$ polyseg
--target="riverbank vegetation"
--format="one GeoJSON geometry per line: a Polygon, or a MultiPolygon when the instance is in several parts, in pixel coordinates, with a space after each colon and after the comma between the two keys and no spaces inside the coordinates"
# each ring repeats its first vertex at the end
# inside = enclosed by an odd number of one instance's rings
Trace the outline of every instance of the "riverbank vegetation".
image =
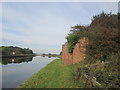
{"type": "Polygon", "coordinates": [[[71,70],[71,66],[65,66],[61,60],[62,59],[57,59],[53,61],[44,68],[40,70],[40,71],[35,74],[30,78],[18,87],[19,88],[70,88],[77,87],[77,85],[74,85],[73,78],[71,72],[72,68],[71,70]]]}
{"type": "Polygon", "coordinates": [[[120,46],[120,34],[118,22],[120,22],[120,14],[115,14],[109,13],[107,14],[103,12],[95,17],[94,15],[91,24],[88,26],[83,26],[79,25],[73,26],[71,32],[66,38],[67,38],[68,46],[68,50],[71,54],[72,53],[75,45],[78,41],[81,38],[86,37],[89,39],[88,46],[85,48],[87,49],[86,54],[87,57],[81,62],[77,64],[71,65],[64,65],[62,61],[63,60],[57,59],[55,60],[49,64],[44,68],[37,73],[35,74],[28,80],[24,83],[19,86],[21,88],[119,88],[120,86],[119,80],[120,80],[119,70],[120,70],[119,66],[120,46]]]}
{"type": "Polygon", "coordinates": [[[45,67],[35,74],[30,78],[19,86],[16,88],[94,88],[92,87],[97,88],[119,88],[118,75],[117,69],[118,67],[116,62],[112,62],[100,63],[99,61],[93,64],[90,64],[86,63],[86,60],[80,63],[71,65],[64,65],[61,59],[57,59],[53,61],[45,67]],[[87,74],[88,78],[85,77],[86,73],[87,74]],[[95,83],[96,81],[97,83],[97,84],[95,83]],[[112,63],[112,67],[111,65],[112,63]]]}
{"type": "Polygon", "coordinates": [[[115,14],[109,13],[107,14],[103,12],[102,13],[96,16],[93,16],[91,24],[88,26],[83,26],[79,25],[73,26],[70,34],[69,33],[67,37],[68,47],[69,53],[72,53],[75,45],[78,41],[80,39],[84,37],[87,37],[89,41],[88,44],[86,53],[87,57],[86,58],[83,62],[83,66],[79,66],[76,70],[75,75],[75,80],[78,82],[76,83],[81,82],[82,79],[84,83],[84,87],[101,87],[112,88],[116,88],[120,87],[120,82],[119,84],[120,76],[118,73],[120,69],[119,67],[120,45],[120,34],[119,25],[118,25],[120,22],[120,14],[115,14]],[[94,85],[95,81],[97,84],[94,85]]]}
{"type": "Polygon", "coordinates": [[[44,53],[40,56],[46,57],[44,56],[53,57],[59,57],[61,55],[55,54],[50,54],[52,53],[46,54],[44,53]]]}
{"type": "Polygon", "coordinates": [[[2,57],[6,57],[17,56],[15,57],[20,56],[28,56],[34,53],[33,52],[33,51],[28,48],[24,48],[24,49],[19,47],[7,46],[1,46],[0,49],[2,53],[2,57]]]}

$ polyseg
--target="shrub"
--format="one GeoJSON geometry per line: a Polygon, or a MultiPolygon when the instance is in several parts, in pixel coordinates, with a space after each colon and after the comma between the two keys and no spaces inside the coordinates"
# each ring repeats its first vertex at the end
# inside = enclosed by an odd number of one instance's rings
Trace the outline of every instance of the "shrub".
{"type": "Polygon", "coordinates": [[[84,37],[88,37],[89,41],[89,44],[87,50],[87,55],[88,53],[90,57],[91,56],[94,59],[98,59],[102,61],[107,60],[107,59],[110,55],[112,53],[116,54],[119,50],[120,46],[120,31],[118,31],[118,23],[120,20],[120,16],[119,12],[118,14],[112,14],[111,12],[107,14],[103,12],[101,14],[94,16],[93,17],[92,21],[90,25],[91,26],[85,26],[77,25],[72,27],[71,34],[70,33],[67,37],[68,46],[68,50],[71,54],[73,51],[73,49],[76,44],[80,38],[84,37]]]}
{"type": "Polygon", "coordinates": [[[71,34],[67,37],[68,43],[68,49],[69,53],[72,53],[73,51],[73,49],[76,43],[78,42],[79,38],[78,34],[71,34]]]}
{"type": "MultiPolygon", "coordinates": [[[[78,82],[75,82],[78,83],[82,80],[83,81],[85,85],[83,86],[88,87],[92,85],[92,84],[90,80],[86,80],[83,76],[82,73],[85,73],[92,78],[93,77],[95,77],[96,81],[100,83],[103,87],[112,88],[119,88],[120,86],[119,82],[120,78],[120,76],[118,73],[120,70],[118,69],[120,65],[119,64],[118,59],[119,61],[120,51],[120,32],[118,24],[120,24],[117,22],[120,22],[120,15],[119,13],[115,15],[116,14],[110,14],[112,13],[107,14],[103,12],[102,13],[98,15],[93,17],[91,25],[86,27],[84,26],[77,25],[71,28],[74,29],[70,31],[73,32],[67,36],[68,46],[69,52],[72,52],[75,45],[78,42],[79,38],[86,37],[88,37],[89,41],[88,47],[87,48],[87,52],[86,54],[87,56],[83,62],[84,65],[82,67],[81,64],[73,74],[74,80],[78,82]],[[101,61],[105,61],[107,62],[102,62],[101,64],[101,61]]],[[[94,85],[93,87],[95,87],[94,85]]]]}
{"type": "Polygon", "coordinates": [[[72,53],[73,51],[73,49],[76,44],[80,38],[88,36],[87,35],[87,31],[88,27],[79,25],[75,25],[77,26],[70,27],[73,29],[69,31],[71,31],[71,34],[68,34],[67,39],[68,45],[68,49],[69,53],[72,53]]]}

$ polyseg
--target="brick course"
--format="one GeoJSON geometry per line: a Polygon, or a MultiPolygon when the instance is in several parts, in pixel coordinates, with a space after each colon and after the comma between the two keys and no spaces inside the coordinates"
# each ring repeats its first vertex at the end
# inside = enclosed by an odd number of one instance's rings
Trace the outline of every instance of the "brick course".
{"type": "Polygon", "coordinates": [[[68,50],[68,43],[65,43],[62,47],[62,60],[64,63],[64,64],[68,65],[78,63],[82,61],[82,59],[83,61],[86,56],[85,54],[87,43],[88,45],[88,40],[85,36],[84,38],[81,38],[78,42],[78,44],[77,42],[73,50],[73,53],[69,53],[68,50]]]}

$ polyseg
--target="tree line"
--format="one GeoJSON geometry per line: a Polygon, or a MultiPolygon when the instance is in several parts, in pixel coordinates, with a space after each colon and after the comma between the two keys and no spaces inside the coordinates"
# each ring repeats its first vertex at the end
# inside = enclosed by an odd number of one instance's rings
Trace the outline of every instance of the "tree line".
{"type": "Polygon", "coordinates": [[[33,54],[33,51],[28,48],[23,48],[11,46],[1,46],[0,49],[1,47],[2,55],[20,55],[33,54]]]}

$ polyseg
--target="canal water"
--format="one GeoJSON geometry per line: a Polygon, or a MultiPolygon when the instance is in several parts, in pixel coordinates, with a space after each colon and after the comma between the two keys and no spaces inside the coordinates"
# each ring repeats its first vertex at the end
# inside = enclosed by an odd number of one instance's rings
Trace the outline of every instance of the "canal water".
{"type": "Polygon", "coordinates": [[[27,57],[11,58],[3,58],[1,63],[0,66],[2,66],[2,88],[16,88],[18,86],[33,75],[33,74],[37,72],[48,64],[55,59],[57,58],[53,57],[47,57],[38,56],[34,57],[27,57]]]}

